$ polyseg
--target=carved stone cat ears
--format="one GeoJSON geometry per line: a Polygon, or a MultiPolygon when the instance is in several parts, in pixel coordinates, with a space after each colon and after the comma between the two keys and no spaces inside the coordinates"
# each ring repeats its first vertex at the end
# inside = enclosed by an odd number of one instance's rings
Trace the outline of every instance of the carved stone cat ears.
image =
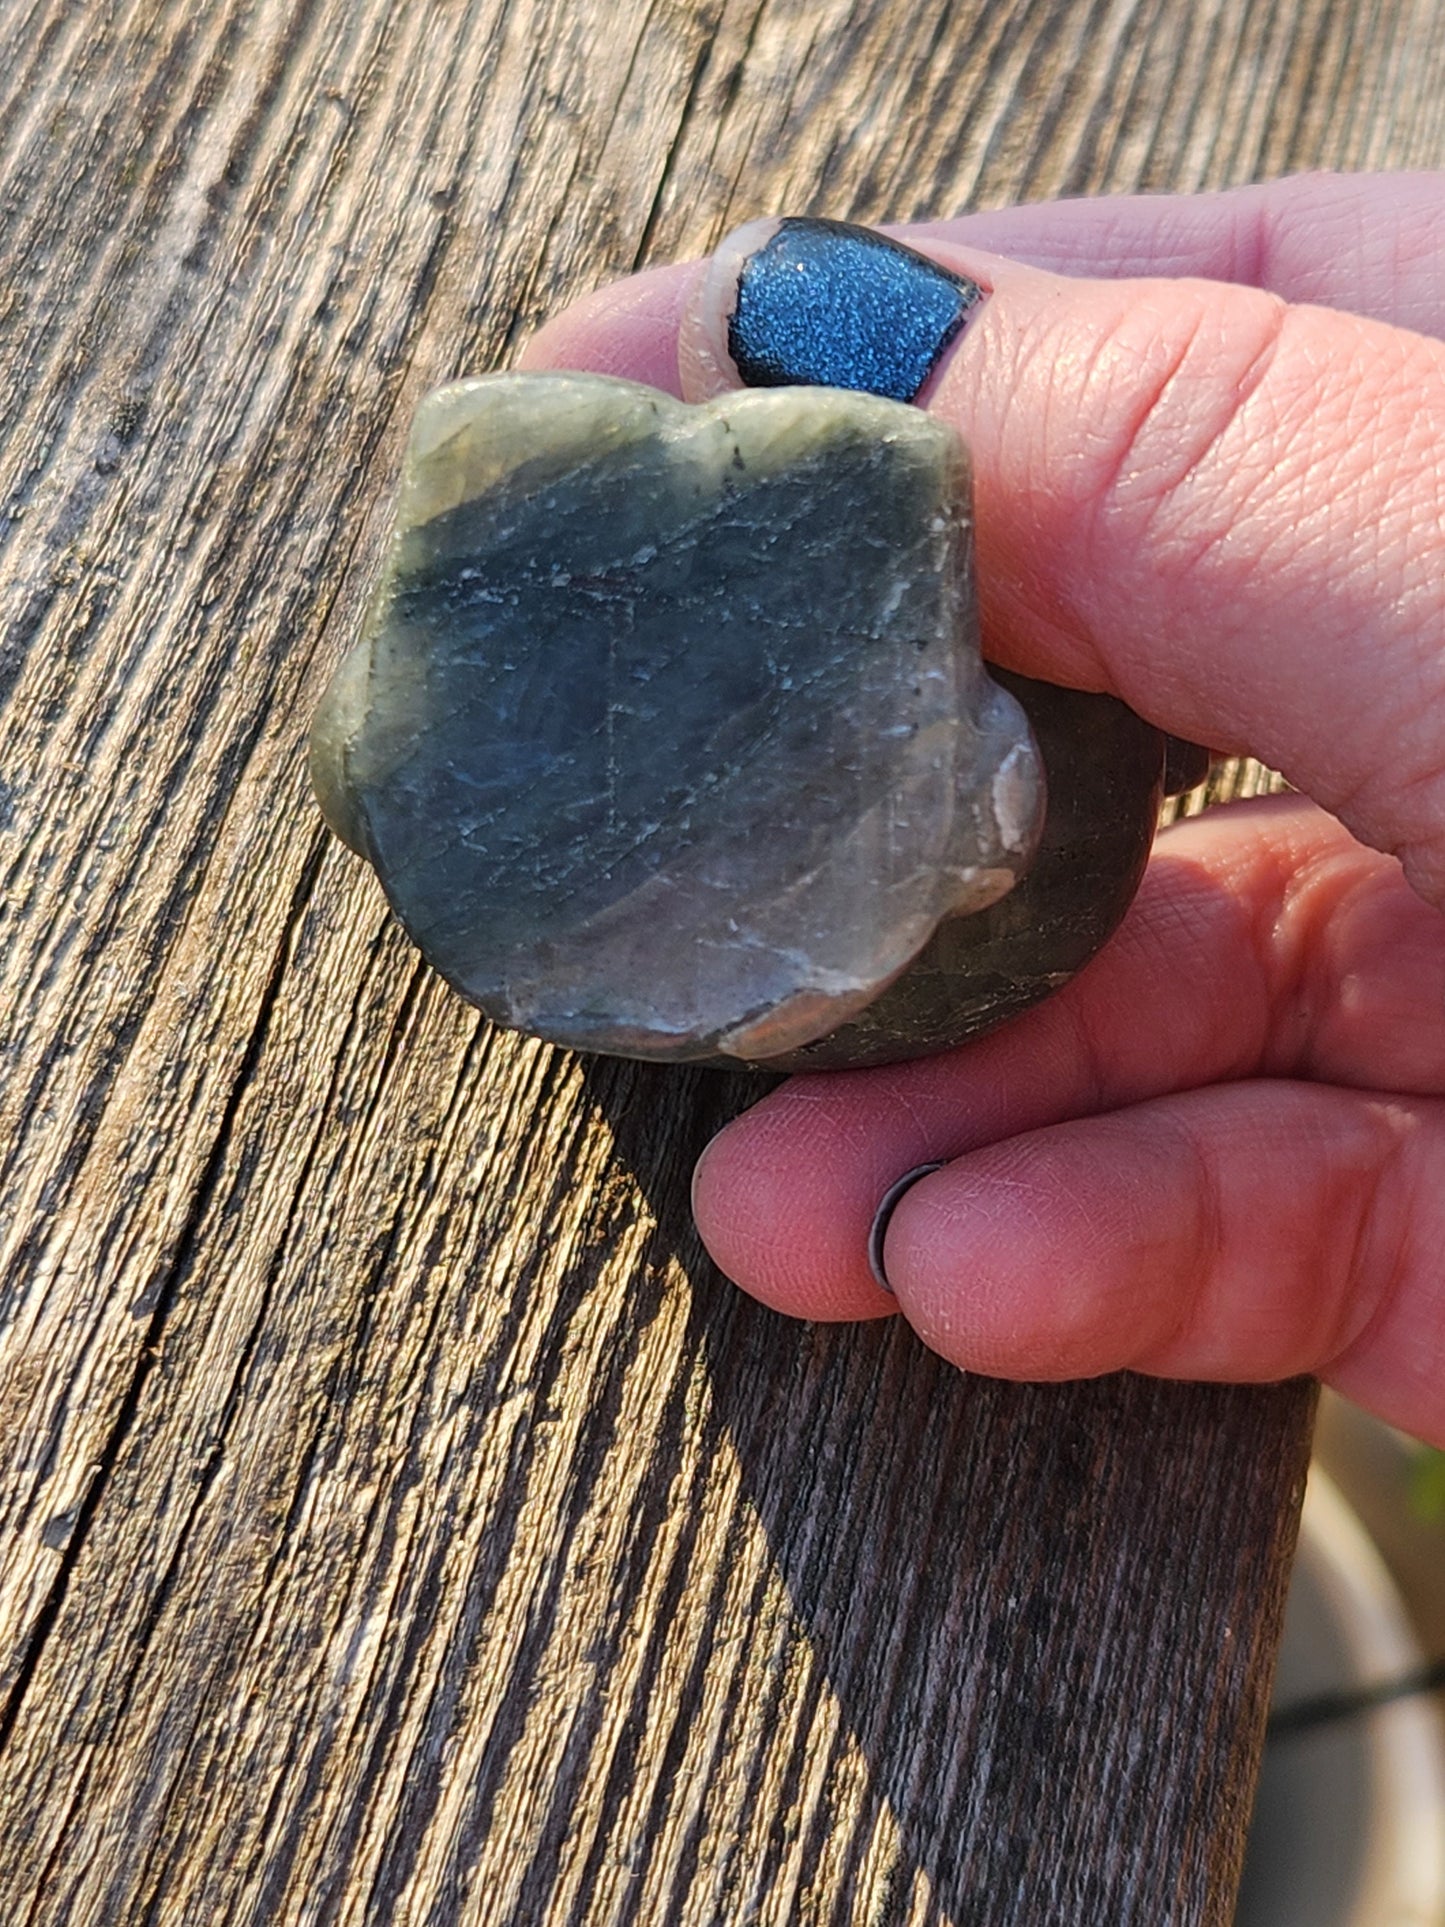
{"type": "Polygon", "coordinates": [[[1067,978],[1123,912],[1152,834],[1164,741],[1111,699],[1046,691],[1043,761],[1059,762],[1076,794],[1058,805],[1050,900],[1018,903],[1020,878],[1050,856],[1040,747],[1019,702],[985,671],[979,656],[966,454],[954,432],[918,410],[866,394],[814,386],[735,391],[697,407],[606,376],[510,374],[455,383],[423,401],[410,442],[393,543],[363,639],[337,672],[312,726],[312,775],[329,824],[376,869],[394,909],[433,966],[495,1021],[583,1049],[655,1059],[774,1064],[884,1061],[941,1047],[1001,1019],[1067,978]]]}

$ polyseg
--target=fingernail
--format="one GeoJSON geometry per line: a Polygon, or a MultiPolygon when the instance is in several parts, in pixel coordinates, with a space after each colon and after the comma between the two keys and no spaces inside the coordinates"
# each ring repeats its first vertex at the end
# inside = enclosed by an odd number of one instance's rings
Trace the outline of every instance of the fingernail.
{"type": "Polygon", "coordinates": [[[868,1239],[868,1261],[874,1279],[885,1292],[895,1295],[886,1275],[883,1252],[888,1227],[897,1208],[908,1191],[919,1181],[943,1168],[942,1162],[930,1162],[914,1167],[894,1182],[885,1193],[876,1210],[868,1239]]]}
{"type": "Polygon", "coordinates": [[[828,385],[911,403],[919,395],[944,353],[986,298],[987,288],[872,230],[845,222],[791,216],[750,223],[725,239],[699,283],[678,344],[684,395],[700,401],[736,386],[828,385]]]}
{"type": "Polygon", "coordinates": [[[697,1214],[697,1201],[703,1169],[716,1142],[715,1138],[708,1143],[695,1161],[690,1182],[690,1211],[695,1221],[697,1214]]]}

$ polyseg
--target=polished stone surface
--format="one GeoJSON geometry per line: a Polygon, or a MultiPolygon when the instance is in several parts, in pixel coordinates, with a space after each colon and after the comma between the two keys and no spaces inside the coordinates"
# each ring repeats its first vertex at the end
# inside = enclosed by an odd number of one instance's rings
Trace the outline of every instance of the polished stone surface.
{"type": "Polygon", "coordinates": [[[935,1053],[996,1027],[1054,993],[1091,959],[1118,926],[1136,893],[1155,833],[1163,787],[1165,738],[1115,698],[1061,688],[994,669],[990,673],[1016,696],[1028,714],[1047,771],[1048,807],[1043,837],[1027,874],[1006,897],[988,908],[945,922],[910,968],[866,1010],[826,1038],[773,1058],[766,1068],[793,1071],[852,1067],[935,1053]]]}
{"type": "MultiPolygon", "coordinates": [[[[1026,865],[1037,838],[1043,793],[1035,746],[1017,704],[980,667],[972,590],[966,458],[956,436],[921,412],[866,395],[821,388],[758,389],[691,409],[649,389],[593,375],[498,375],[443,388],[421,405],[409,449],[393,546],[367,631],[324,697],[313,729],[312,774],[331,827],[373,863],[395,909],[431,963],[495,1020],[583,1049],[682,1060],[773,1062],[859,1019],[935,936],[1004,896],[1026,865]]],[[[863,1056],[927,1049],[908,1031],[883,1045],[870,1025],[863,1056]]]]}

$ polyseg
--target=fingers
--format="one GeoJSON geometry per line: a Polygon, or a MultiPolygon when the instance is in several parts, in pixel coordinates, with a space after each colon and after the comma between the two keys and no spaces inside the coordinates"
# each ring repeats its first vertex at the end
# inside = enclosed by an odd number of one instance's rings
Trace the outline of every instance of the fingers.
{"type": "Polygon", "coordinates": [[[1354,843],[1330,817],[1286,796],[1210,812],[1165,832],[1123,928],[1094,962],[1055,998],[987,1037],[940,1057],[875,1070],[797,1078],[730,1125],[705,1152],[694,1185],[694,1212],[709,1251],[726,1274],[777,1309],[812,1318],[864,1318],[894,1310],[868,1271],[867,1244],[874,1208],[898,1175],[923,1163],[954,1159],[1041,1128],[1256,1074],[1427,1094],[1445,1089],[1445,922],[1405,888],[1397,864],[1354,843]]]}
{"type": "Polygon", "coordinates": [[[704,262],[657,267],[594,292],[549,320],[524,346],[516,365],[523,370],[578,369],[641,382],[681,398],[677,353],[679,332],[692,288],[705,270],[704,262]]]}
{"type": "Polygon", "coordinates": [[[1054,272],[1090,277],[1200,277],[1258,287],[1292,302],[1327,306],[1431,335],[1445,335],[1445,254],[1439,244],[1445,173],[1386,175],[1305,175],[1215,193],[1108,197],[1040,203],[889,230],[916,246],[926,237],[989,250],[1054,272]]]}
{"type": "MultiPolygon", "coordinates": [[[[1275,816],[1191,825],[1166,840],[1123,933],[1067,992],[1002,1033],[926,1065],[795,1081],[721,1136],[698,1167],[695,1213],[721,1267],[770,1303],[812,1317],[864,1317],[889,1308],[865,1261],[872,1209],[901,1170],[948,1159],[903,1199],[888,1229],[886,1259],[904,1311],[941,1351],[976,1368],[1045,1377],[1116,1368],[1247,1379],[1313,1368],[1402,1426],[1441,1437],[1441,1288],[1435,1284],[1444,1183],[1445,928],[1404,890],[1399,870],[1293,802],[1275,816]]],[[[976,473],[980,588],[989,655],[1046,680],[1112,690],[1170,732],[1261,755],[1402,866],[1421,894],[1445,902],[1445,356],[1436,177],[1382,182],[1302,181],[1184,204],[1140,201],[1012,211],[914,237],[937,263],[992,290],[922,393],[970,444],[976,473]],[[1207,280],[1062,279],[1027,263],[1106,275],[1163,269],[1207,280]]],[[[728,376],[728,277],[699,263],[596,298],[543,331],[527,365],[599,366],[680,391],[677,338],[710,344],[689,378],[728,376]]]]}
{"type": "Polygon", "coordinates": [[[1108,688],[1171,733],[1257,754],[1377,846],[1398,853],[1417,888],[1445,898],[1445,440],[1445,346],[1383,325],[1208,282],[1063,282],[1034,270],[938,248],[939,258],[996,289],[940,379],[931,407],[959,428],[976,464],[980,596],[990,653],[1025,672],[1074,686],[1108,688]]]}
{"type": "Polygon", "coordinates": [[[919,1183],[904,1197],[889,1226],[885,1261],[903,1313],[929,1346],[965,1368],[1021,1379],[1065,1379],[1124,1369],[1193,1379],[1268,1380],[1315,1371],[1391,1421],[1422,1436],[1445,1440],[1445,1285],[1438,1257],[1445,1234],[1445,1104],[1262,1081],[1169,1097],[1108,1116],[1046,1129],[983,1148],[919,1183]]]}

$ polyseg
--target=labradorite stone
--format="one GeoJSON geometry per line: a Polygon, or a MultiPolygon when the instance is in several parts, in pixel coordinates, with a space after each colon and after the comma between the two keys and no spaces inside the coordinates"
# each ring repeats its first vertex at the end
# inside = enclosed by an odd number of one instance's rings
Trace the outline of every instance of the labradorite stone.
{"type": "MultiPolygon", "coordinates": [[[[585,1049],[677,1060],[772,1061],[854,1023],[944,930],[1005,898],[1034,853],[1044,798],[1037,750],[1019,704],[981,668],[971,578],[968,468],[957,436],[919,411],[867,395],[822,388],[758,389],[692,408],[635,384],[585,375],[501,375],[453,384],[422,403],[408,450],[394,541],[364,638],[335,676],[313,724],[312,776],[331,827],[374,865],[395,910],[428,959],[496,1021],[585,1049]]],[[[867,1027],[860,1054],[901,1056],[932,1045],[939,995],[929,992],[928,1042],[867,1027]]]]}
{"type": "Polygon", "coordinates": [[[1120,923],[1137,890],[1153,840],[1163,786],[1165,738],[1124,704],[1109,696],[1065,689],[994,669],[990,672],[1019,699],[1029,717],[1047,774],[1048,810],[1041,842],[1026,875],[1008,895],[988,908],[943,923],[911,967],[862,1013],[829,1036],[775,1059],[769,1068],[792,1071],[851,1067],[934,1053],[998,1026],[1054,993],[1091,959],[1120,923]]]}

